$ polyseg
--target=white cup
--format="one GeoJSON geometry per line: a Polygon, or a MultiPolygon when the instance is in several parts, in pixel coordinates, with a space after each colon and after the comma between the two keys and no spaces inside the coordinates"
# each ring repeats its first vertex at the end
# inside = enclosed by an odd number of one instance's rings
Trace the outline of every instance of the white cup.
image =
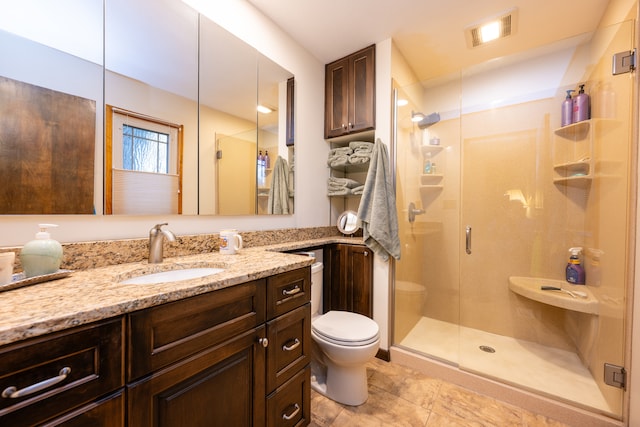
{"type": "Polygon", "coordinates": [[[229,229],[220,231],[220,236],[219,249],[220,253],[227,254],[235,254],[237,250],[241,249],[243,246],[243,241],[241,235],[234,229],[229,229]]]}
{"type": "Polygon", "coordinates": [[[5,252],[0,254],[0,285],[6,284],[12,282],[14,265],[15,259],[15,252],[5,252]]]}

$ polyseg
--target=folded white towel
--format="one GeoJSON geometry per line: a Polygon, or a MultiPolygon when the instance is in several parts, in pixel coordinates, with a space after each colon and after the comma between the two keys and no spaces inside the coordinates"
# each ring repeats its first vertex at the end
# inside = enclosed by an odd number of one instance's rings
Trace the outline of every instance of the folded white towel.
{"type": "Polygon", "coordinates": [[[353,150],[353,152],[372,152],[374,144],[370,142],[362,141],[353,141],[349,143],[349,148],[353,150]]]}
{"type": "Polygon", "coordinates": [[[351,189],[362,185],[361,183],[355,180],[348,178],[329,177],[328,182],[328,188],[334,188],[338,189],[343,188],[351,189]]]}

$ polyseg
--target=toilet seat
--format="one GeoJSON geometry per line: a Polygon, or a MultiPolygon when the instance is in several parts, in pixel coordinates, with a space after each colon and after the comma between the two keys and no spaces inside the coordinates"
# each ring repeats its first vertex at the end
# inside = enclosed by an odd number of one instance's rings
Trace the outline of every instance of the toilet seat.
{"type": "Polygon", "coordinates": [[[373,343],[379,339],[379,328],[376,322],[367,317],[357,313],[342,311],[330,311],[327,313],[317,317],[312,321],[312,331],[322,339],[334,344],[345,346],[354,347],[367,345],[373,343]]]}

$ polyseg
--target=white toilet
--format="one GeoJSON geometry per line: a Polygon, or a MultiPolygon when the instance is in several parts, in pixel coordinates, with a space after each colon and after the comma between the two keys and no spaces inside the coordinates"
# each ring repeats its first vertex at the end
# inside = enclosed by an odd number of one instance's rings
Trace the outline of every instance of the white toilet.
{"type": "Polygon", "coordinates": [[[379,328],[376,322],[369,318],[360,314],[343,311],[330,311],[321,315],[323,287],[323,264],[317,261],[312,267],[311,299],[313,352],[311,366],[312,374],[311,385],[314,390],[337,402],[348,405],[355,406],[363,404],[368,399],[367,376],[365,364],[375,356],[379,347],[379,328]]]}

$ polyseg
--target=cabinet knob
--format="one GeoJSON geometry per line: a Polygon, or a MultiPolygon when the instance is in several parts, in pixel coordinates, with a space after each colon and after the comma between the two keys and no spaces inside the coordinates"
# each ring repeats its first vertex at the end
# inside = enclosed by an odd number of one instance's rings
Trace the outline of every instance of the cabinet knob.
{"type": "Polygon", "coordinates": [[[349,123],[349,127],[352,128],[355,126],[350,122],[349,123]]]}
{"type": "Polygon", "coordinates": [[[368,251],[364,251],[364,256],[368,256],[369,254],[369,252],[368,251]]]}
{"type": "Polygon", "coordinates": [[[268,346],[269,342],[267,338],[265,337],[263,338],[259,338],[258,343],[262,345],[265,349],[268,346]]]}
{"type": "Polygon", "coordinates": [[[342,127],[345,131],[346,130],[348,129],[347,125],[343,124],[342,123],[342,127]]]}

